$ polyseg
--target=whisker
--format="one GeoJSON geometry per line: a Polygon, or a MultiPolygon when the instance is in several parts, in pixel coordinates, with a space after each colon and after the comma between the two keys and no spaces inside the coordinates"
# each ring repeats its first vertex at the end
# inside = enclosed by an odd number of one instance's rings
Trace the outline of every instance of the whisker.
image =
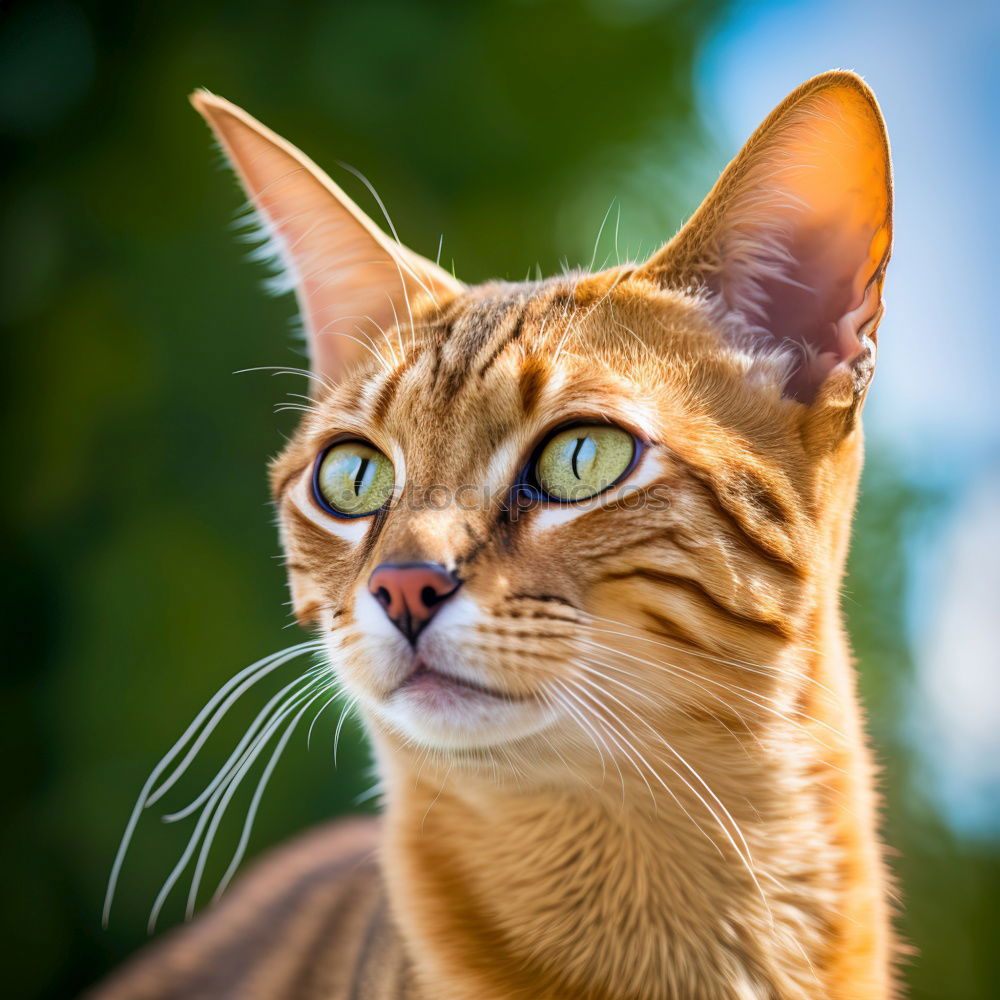
{"type": "MultiPolygon", "coordinates": [[[[612,729],[606,720],[598,717],[592,713],[591,717],[604,730],[626,758],[633,766],[639,776],[645,784],[649,792],[652,806],[655,812],[657,808],[656,798],[651,786],[640,768],[629,752],[624,749],[614,735],[612,729]]],[[[587,707],[585,703],[565,686],[565,682],[557,682],[564,692],[586,711],[587,707]]],[[[613,760],[615,755],[611,754],[613,760]]]]}
{"type": "Polygon", "coordinates": [[[383,794],[384,790],[384,785],[379,778],[370,788],[356,796],[354,800],[354,805],[361,805],[383,794]]]}
{"type": "Polygon", "coordinates": [[[687,761],[657,730],[629,706],[612,694],[591,684],[602,696],[609,697],[640,721],[694,777],[718,806],[735,831],[744,851],[741,851],[728,828],[701,794],[691,785],[689,781],[668,762],[661,760],[685,785],[698,799],[720,827],[746,868],[758,891],[770,915],[770,907],[755,872],[751,853],[741,829],[729,810],[700,774],[687,761]]]}
{"type": "MultiPolygon", "coordinates": [[[[623,632],[602,629],[585,622],[577,623],[607,634],[633,638],[702,659],[737,669],[766,676],[780,676],[785,671],[773,665],[756,663],[749,663],[722,658],[696,649],[669,643],[646,635],[639,631],[632,630],[623,632]]],[[[817,686],[832,696],[836,693],[816,679],[799,672],[799,678],[817,686]]],[[[606,622],[624,628],[629,628],[625,623],[600,616],[590,615],[592,619],[606,622]]]]}
{"type": "MultiPolygon", "coordinates": [[[[780,703],[769,697],[706,675],[701,674],[673,663],[667,664],[642,658],[621,650],[617,650],[590,639],[581,639],[580,641],[615,654],[620,655],[660,670],[672,672],[679,676],[683,674],[723,688],[753,705],[771,713],[787,723],[800,729],[827,749],[835,750],[779,708],[772,707],[780,703]]],[[[845,739],[843,734],[830,724],[805,713],[800,713],[801,717],[829,730],[841,739],[845,739]]]]}
{"type": "MultiPolygon", "coordinates": [[[[279,703],[292,688],[306,686],[327,669],[322,665],[318,665],[292,681],[271,697],[249,726],[235,748],[215,776],[197,797],[184,808],[164,816],[163,821],[170,823],[178,821],[193,813],[225,778],[256,733],[264,723],[273,706],[279,703]]],[[[160,798],[169,786],[161,786],[156,795],[147,802],[147,808],[160,798]]],[[[195,754],[190,753],[184,762],[185,769],[195,754]]],[[[196,752],[204,742],[203,741],[192,748],[196,752]]],[[[179,776],[178,772],[170,780],[171,785],[179,776]]]]}
{"type": "Polygon", "coordinates": [[[621,204],[619,201],[617,209],[617,214],[614,235],[614,247],[616,263],[616,267],[621,265],[621,258],[619,250],[619,232],[621,216],[621,204]]]}
{"type": "Polygon", "coordinates": [[[181,857],[169,874],[155,900],[151,910],[147,927],[149,933],[153,933],[160,913],[171,891],[187,866],[197,847],[206,826],[212,818],[217,804],[230,789],[235,792],[234,784],[238,785],[246,771],[245,765],[249,766],[262,750],[280,723],[299,702],[294,702],[284,714],[279,714],[246,752],[240,764],[240,773],[232,776],[230,780],[217,788],[202,811],[181,857]]]}
{"type": "Polygon", "coordinates": [[[259,372],[270,372],[272,376],[284,374],[292,374],[301,376],[316,382],[329,391],[334,391],[334,383],[325,375],[305,369],[291,366],[258,366],[237,370],[233,374],[241,374],[259,372]]]}
{"type": "MultiPolygon", "coordinates": [[[[346,338],[353,341],[367,350],[379,363],[386,372],[391,372],[391,367],[389,363],[381,354],[370,337],[365,336],[367,340],[363,340],[359,337],[342,331],[338,331],[337,336],[346,338]]],[[[340,319],[329,322],[322,330],[317,331],[316,336],[324,333],[340,319]]],[[[360,333],[365,333],[359,326],[355,325],[355,329],[360,333]]]]}
{"type": "MultiPolygon", "coordinates": [[[[363,173],[345,162],[339,162],[339,165],[353,174],[364,184],[378,205],[398,246],[402,246],[395,227],[384,203],[374,186],[363,173]]],[[[433,292],[422,280],[419,275],[410,265],[403,261],[408,273],[431,299],[436,307],[440,304],[433,292]]],[[[390,253],[399,271],[401,262],[396,261],[396,253],[390,253]]],[[[403,286],[404,296],[407,295],[405,284],[400,269],[400,279],[403,286]]]]}
{"type": "MultiPolygon", "coordinates": [[[[670,663],[649,661],[620,650],[613,650],[591,640],[583,639],[580,641],[627,657],[666,673],[686,680],[724,706],[736,716],[753,736],[753,731],[741,714],[719,694],[704,687],[699,680],[713,685],[731,693],[743,701],[776,717],[804,734],[820,746],[834,753],[838,750],[780,708],[775,700],[732,685],[713,677],[670,663]]],[[[838,736],[843,736],[833,727],[805,713],[801,717],[829,729],[838,736]]],[[[841,773],[845,773],[842,767],[824,759],[824,764],[841,773]]]]}
{"type": "MultiPolygon", "coordinates": [[[[569,336],[574,330],[578,330],[581,326],[611,295],[618,286],[626,277],[626,272],[617,275],[605,293],[579,317],[568,325],[555,351],[554,361],[557,361],[569,336]]],[[[580,277],[575,284],[579,288],[580,277]]]]}
{"type": "Polygon", "coordinates": [[[306,740],[307,749],[311,749],[311,737],[314,728],[319,719],[328,707],[341,696],[342,691],[338,689],[319,709],[311,721],[307,734],[307,742],[306,740]]]}
{"type": "MultiPolygon", "coordinates": [[[[759,746],[760,741],[753,729],[741,713],[724,699],[716,692],[695,681],[688,681],[711,698],[724,706],[728,711],[732,712],[759,746]]],[[[684,668],[674,668],[674,665],[667,663],[659,663],[658,668],[663,672],[687,680],[686,674],[692,677],[700,677],[701,675],[691,671],[678,672],[684,668]]],[[[629,671],[619,665],[604,661],[598,661],[604,666],[636,679],[642,679],[642,675],[633,671],[629,671]]],[[[738,738],[726,724],[713,713],[707,710],[710,715],[738,741],[738,738]]]]}
{"type": "MultiPolygon", "coordinates": [[[[559,750],[554,741],[543,731],[537,734],[549,747],[570,773],[575,773],[572,767],[559,750]]],[[[597,751],[602,767],[602,785],[606,777],[606,761],[600,747],[589,733],[586,733],[597,751]]],[[[541,697],[548,707],[553,707],[552,692],[541,692],[541,697]]],[[[562,710],[568,711],[569,707],[564,700],[555,696],[562,710]]],[[[587,784],[596,792],[595,786],[588,781],[587,784]]]]}
{"type": "Polygon", "coordinates": [[[140,817],[150,794],[161,776],[189,742],[205,720],[228,694],[250,676],[256,675],[247,688],[287,661],[306,651],[321,648],[322,640],[309,640],[269,655],[241,670],[218,690],[198,713],[180,737],[154,767],[140,791],[128,820],[113,862],[106,891],[102,914],[102,925],[107,928],[111,908],[124,860],[140,817]]]}
{"type": "MultiPolygon", "coordinates": [[[[637,758],[643,763],[650,774],[666,791],[696,827],[713,845],[723,857],[721,850],[715,842],[694,819],[675,793],[655,770],[621,730],[627,728],[617,715],[604,704],[596,701],[585,689],[569,680],[582,696],[590,701],[604,713],[611,715],[618,723],[621,729],[616,727],[606,718],[599,719],[613,741],[631,762],[649,790],[655,811],[657,807],[655,794],[635,760],[622,746],[619,740],[623,741],[637,758]]],[[[605,694],[598,687],[598,693],[605,694]]]]}
{"type": "Polygon", "coordinates": [[[317,409],[311,406],[295,403],[281,403],[275,405],[273,409],[273,413],[294,412],[314,415],[320,413],[317,409]]]}
{"type": "MultiPolygon", "coordinates": [[[[313,703],[330,688],[326,687],[319,691],[302,706],[282,735],[261,775],[248,809],[237,846],[228,866],[212,896],[212,903],[217,902],[232,880],[245,854],[262,797],[272,774],[290,739],[300,720],[313,703]]],[[[198,883],[193,883],[188,906],[190,916],[197,893],[198,883]]],[[[211,843],[212,831],[210,830],[204,850],[206,856],[211,843]]],[[[220,818],[226,804],[220,804],[219,810],[220,818]]]]}
{"type": "MultiPolygon", "coordinates": [[[[415,323],[407,283],[403,274],[404,265],[410,276],[432,300],[435,306],[439,305],[435,296],[422,280],[413,268],[399,259],[399,255],[390,248],[389,256],[397,271],[409,319],[410,341],[411,350],[415,348],[415,323]]],[[[339,165],[353,174],[363,183],[376,201],[386,220],[397,246],[401,246],[393,223],[381,198],[369,180],[359,170],[342,161],[339,165]]]]}
{"type": "MultiPolygon", "coordinates": [[[[407,357],[406,350],[402,338],[402,334],[400,326],[398,314],[392,296],[388,294],[385,294],[393,314],[395,331],[401,357],[405,361],[407,357]]],[[[413,332],[411,328],[411,344],[412,342],[413,332]]]]}
{"type": "Polygon", "coordinates": [[[498,744],[495,749],[503,755],[509,766],[509,770],[513,773],[519,789],[522,787],[521,780],[523,776],[522,770],[518,767],[512,759],[506,747],[502,744],[498,744]]]}
{"type": "Polygon", "coordinates": [[[658,703],[652,697],[639,691],[633,687],[605,674],[600,671],[595,669],[595,666],[603,666],[612,669],[617,669],[614,665],[598,660],[592,660],[584,661],[576,660],[575,665],[590,673],[618,686],[634,694],[638,697],[651,704],[655,705],[658,703]]]}
{"type": "Polygon", "coordinates": [[[391,370],[394,365],[399,365],[399,360],[384,328],[369,315],[343,314],[330,321],[317,331],[317,336],[325,333],[332,326],[344,320],[366,320],[380,333],[385,341],[392,358],[392,365],[381,352],[375,341],[359,324],[355,324],[356,331],[364,337],[371,350],[375,353],[387,371],[391,370]]]}
{"type": "Polygon", "coordinates": [[[421,820],[421,832],[423,834],[426,821],[433,807],[441,797],[455,763],[451,761],[436,793],[427,807],[421,820]]]}
{"type": "Polygon", "coordinates": [[[593,271],[598,249],[603,232],[608,219],[616,199],[612,199],[604,216],[601,223],[595,240],[591,259],[587,269],[589,271],[593,271]]]}
{"type": "Polygon", "coordinates": [[[338,719],[335,731],[333,745],[333,763],[336,768],[338,759],[338,751],[341,734],[345,722],[350,713],[358,702],[358,697],[351,697],[345,704],[338,719]]]}
{"type": "Polygon", "coordinates": [[[607,750],[609,756],[619,775],[621,788],[621,803],[623,810],[626,802],[626,793],[624,777],[614,755],[585,713],[574,707],[564,697],[558,699],[562,708],[570,714],[576,720],[597,750],[602,766],[602,784],[606,775],[606,764],[604,752],[601,747],[607,750]]]}

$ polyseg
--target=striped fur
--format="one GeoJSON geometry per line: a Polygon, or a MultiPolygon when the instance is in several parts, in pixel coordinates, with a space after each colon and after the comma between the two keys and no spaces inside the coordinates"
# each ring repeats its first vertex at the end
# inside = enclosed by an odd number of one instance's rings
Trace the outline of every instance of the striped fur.
{"type": "Polygon", "coordinates": [[[413,999],[412,976],[391,917],[384,883],[377,863],[378,827],[373,821],[350,821],[315,830],[269,855],[245,875],[231,894],[201,919],[169,934],[100,988],[84,995],[95,1000],[272,1000],[295,997],[305,1000],[362,1000],[373,997],[401,1000],[413,999]]]}
{"type": "MultiPolygon", "coordinates": [[[[886,1000],[893,992],[889,889],[877,835],[874,777],[838,602],[863,447],[859,416],[871,373],[891,231],[888,147],[874,97],[854,75],[831,72],[803,86],[763,124],[688,226],[647,264],[526,283],[452,284],[358,221],[308,160],[224,102],[202,96],[200,106],[277,232],[285,225],[276,184],[294,188],[293,209],[316,202],[329,239],[372,246],[428,279],[386,285],[396,319],[362,351],[318,350],[320,385],[296,433],[271,470],[296,615],[328,641],[331,663],[366,720],[387,796],[379,865],[361,858],[374,836],[370,827],[333,828],[263,864],[221,907],[170,940],[97,997],[397,997],[405,987],[422,1000],[808,1000],[886,1000]],[[514,484],[547,432],[571,422],[613,422],[644,443],[633,472],[590,503],[522,507],[514,484]],[[497,694],[437,705],[405,694],[415,657],[366,589],[375,566],[420,560],[441,563],[462,580],[460,591],[421,634],[416,650],[423,662],[497,694]],[[345,435],[368,440],[394,462],[397,497],[365,521],[338,521],[311,498],[310,469],[327,444],[345,435]]],[[[315,247],[294,263],[305,309],[326,284],[315,247]]]]}

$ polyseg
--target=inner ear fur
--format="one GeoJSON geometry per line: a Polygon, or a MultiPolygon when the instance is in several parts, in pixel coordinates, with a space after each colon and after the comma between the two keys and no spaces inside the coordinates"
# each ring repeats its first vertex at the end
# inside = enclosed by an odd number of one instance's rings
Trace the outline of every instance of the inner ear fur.
{"type": "Polygon", "coordinates": [[[313,370],[328,382],[337,381],[360,358],[394,351],[385,334],[398,321],[408,322],[413,300],[426,295],[439,304],[462,291],[462,284],[436,264],[411,251],[384,233],[326,174],[304,154],[235,105],[202,89],[191,96],[192,104],[211,127],[252,204],[267,242],[265,256],[273,257],[283,272],[282,290],[295,290],[307,336],[313,370]]]}
{"type": "Polygon", "coordinates": [[[883,119],[872,91],[853,72],[831,71],[806,82],[773,111],[723,173],[706,199],[680,232],[637,272],[665,287],[705,294],[727,335],[746,350],[786,355],[784,394],[804,402],[813,402],[827,378],[849,370],[858,393],[864,391],[872,369],[877,326],[882,312],[882,290],[892,239],[892,183],[888,141],[883,119]]]}

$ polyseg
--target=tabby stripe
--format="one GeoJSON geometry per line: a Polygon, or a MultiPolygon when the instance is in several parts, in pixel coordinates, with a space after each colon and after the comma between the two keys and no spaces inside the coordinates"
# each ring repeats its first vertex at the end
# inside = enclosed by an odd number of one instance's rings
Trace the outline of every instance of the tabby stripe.
{"type": "Polygon", "coordinates": [[[352,384],[349,383],[343,392],[350,393],[340,400],[340,404],[347,410],[357,410],[361,405],[366,387],[366,382],[362,380],[352,384]]]}
{"type": "Polygon", "coordinates": [[[779,565],[798,578],[804,575],[800,567],[781,553],[775,551],[751,533],[741,520],[736,512],[728,506],[707,474],[685,462],[685,465],[692,476],[703,488],[718,515],[724,519],[734,530],[735,534],[742,539],[748,548],[767,561],[779,565]]]}
{"type": "MultiPolygon", "coordinates": [[[[465,315],[459,329],[453,329],[449,342],[455,349],[459,360],[441,375],[440,386],[435,381],[435,387],[445,404],[456,396],[467,377],[473,360],[489,341],[490,334],[507,319],[516,307],[490,299],[465,315]]],[[[442,367],[439,360],[437,368],[442,367]]]]}
{"type": "Polygon", "coordinates": [[[526,612],[516,608],[506,610],[505,617],[514,620],[526,619],[530,621],[552,621],[573,624],[580,622],[578,615],[564,615],[550,614],[537,609],[530,609],[526,612]]]}
{"type": "Polygon", "coordinates": [[[548,363],[537,357],[528,359],[522,368],[519,379],[519,391],[523,413],[530,417],[534,412],[549,374],[548,363]]]}
{"type": "Polygon", "coordinates": [[[601,558],[610,558],[626,553],[634,548],[658,541],[672,544],[686,553],[692,553],[692,547],[678,538],[678,533],[671,528],[648,532],[623,542],[613,548],[600,550],[599,554],[601,558]]]}
{"type": "Polygon", "coordinates": [[[466,566],[475,560],[490,540],[488,533],[481,538],[477,537],[471,526],[467,522],[463,522],[463,527],[467,535],[472,542],[472,546],[466,553],[459,555],[455,558],[455,562],[456,568],[466,566]]]}
{"type": "Polygon", "coordinates": [[[784,625],[773,620],[750,616],[735,610],[720,601],[699,580],[662,571],[641,567],[609,574],[604,579],[625,579],[637,577],[685,590],[694,595],[723,615],[742,626],[766,631],[783,640],[790,640],[792,637],[784,625]]]}
{"type": "MultiPolygon", "coordinates": [[[[434,344],[434,358],[430,380],[430,384],[436,388],[443,358],[443,339],[434,344]]],[[[448,331],[450,333],[450,326],[448,331]]]]}
{"type": "MultiPolygon", "coordinates": [[[[137,989],[137,983],[123,979],[121,994],[111,990],[106,1000],[136,1000],[140,997],[154,997],[173,1000],[184,998],[237,997],[253,992],[253,984],[260,972],[269,969],[271,953],[281,944],[275,939],[274,927],[282,925],[290,914],[299,910],[310,895],[340,874],[359,864],[371,855],[370,848],[322,868],[305,872],[272,903],[254,913],[252,921],[243,920],[247,909],[230,906],[222,927],[216,926],[216,931],[229,932],[209,949],[199,949],[200,940],[195,937],[193,950],[199,953],[197,962],[192,962],[179,937],[172,943],[181,947],[169,957],[183,960],[173,966],[161,962],[161,972],[154,992],[137,989]],[[189,969],[176,976],[186,965],[189,969]]],[[[338,898],[343,901],[344,893],[338,890],[338,898]]]]}
{"type": "Polygon", "coordinates": [[[389,511],[384,507],[371,516],[371,523],[363,538],[358,555],[361,564],[367,561],[374,549],[377,540],[386,521],[389,511]]]}
{"type": "Polygon", "coordinates": [[[718,652],[717,648],[706,643],[697,635],[690,631],[678,621],[659,612],[643,607],[640,612],[651,621],[655,627],[652,629],[653,633],[663,639],[680,642],[715,656],[718,652]]]}
{"type": "Polygon", "coordinates": [[[478,370],[478,376],[481,380],[485,374],[507,347],[522,335],[529,308],[526,304],[522,309],[512,329],[504,336],[500,340],[487,359],[478,370]]]}
{"type": "Polygon", "coordinates": [[[443,405],[454,399],[457,395],[468,374],[467,366],[461,363],[455,365],[445,372],[441,379],[441,384],[438,388],[443,405]]]}
{"type": "Polygon", "coordinates": [[[363,941],[354,966],[350,996],[350,1000],[365,1000],[361,992],[366,978],[364,974],[369,960],[374,940],[385,915],[385,901],[380,893],[367,927],[363,941]]]}
{"type": "Polygon", "coordinates": [[[748,500],[754,505],[762,509],[770,519],[782,527],[787,529],[792,525],[793,515],[784,501],[771,490],[767,483],[751,472],[743,470],[739,477],[740,483],[744,487],[748,500]]]}
{"type": "Polygon", "coordinates": [[[323,971],[323,959],[330,950],[332,940],[336,939],[346,916],[350,915],[351,905],[354,901],[353,885],[350,880],[346,880],[338,887],[338,891],[332,903],[323,913],[322,917],[316,920],[310,943],[295,963],[300,966],[298,975],[294,981],[294,987],[287,992],[289,997],[306,997],[315,994],[316,979],[323,971]]]}
{"type": "Polygon", "coordinates": [[[405,372],[412,362],[412,358],[404,361],[401,365],[390,372],[384,380],[372,409],[371,418],[374,422],[382,422],[395,396],[405,372]]]}
{"type": "Polygon", "coordinates": [[[412,975],[409,969],[405,956],[400,951],[396,957],[392,983],[393,989],[391,993],[387,991],[385,1000],[405,1000],[410,996],[409,981],[412,975]]]}
{"type": "MultiPolygon", "coordinates": [[[[512,628],[502,628],[495,626],[490,629],[480,628],[478,632],[491,640],[507,639],[518,640],[569,640],[574,637],[568,632],[542,632],[521,628],[516,630],[512,628]]],[[[507,646],[495,641],[490,644],[490,651],[510,653],[522,653],[521,645],[507,646]]],[[[576,624],[576,619],[564,619],[552,618],[548,620],[569,624],[576,624]]],[[[540,656],[540,654],[532,654],[524,653],[530,655],[540,656]]]]}
{"type": "Polygon", "coordinates": [[[581,610],[568,600],[558,595],[542,594],[533,594],[521,592],[509,595],[507,601],[526,600],[530,600],[542,602],[551,602],[564,605],[576,611],[581,610]]]}
{"type": "MultiPolygon", "coordinates": [[[[235,939],[228,940],[238,952],[239,960],[245,965],[247,953],[260,958],[265,944],[274,944],[273,929],[288,913],[299,910],[309,895],[325,888],[336,887],[339,902],[345,902],[347,894],[343,890],[350,882],[338,883],[336,877],[353,870],[370,859],[372,852],[369,847],[317,869],[308,870],[288,887],[282,887],[282,895],[264,909],[255,911],[251,922],[245,923],[240,919],[246,911],[233,908],[229,916],[235,916],[235,939]],[[260,940],[247,938],[255,932],[260,935],[260,940]]],[[[272,880],[277,881],[280,876],[277,870],[272,875],[272,880]]]]}

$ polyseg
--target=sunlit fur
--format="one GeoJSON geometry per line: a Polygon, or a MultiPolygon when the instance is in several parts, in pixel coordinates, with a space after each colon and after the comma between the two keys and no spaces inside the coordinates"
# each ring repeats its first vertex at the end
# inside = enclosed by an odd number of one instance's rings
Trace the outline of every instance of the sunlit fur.
{"type": "Polygon", "coordinates": [[[343,645],[336,668],[364,708],[385,782],[389,814],[385,862],[394,911],[429,997],[878,997],[887,995],[888,943],[885,883],[873,830],[871,774],[837,605],[861,454],[856,372],[843,365],[824,381],[810,407],[785,396],[782,352],[750,354],[722,326],[717,303],[697,289],[673,289],[652,270],[621,269],[521,285],[487,284],[433,305],[426,297],[411,303],[415,320],[391,363],[363,362],[322,393],[272,470],[297,611],[343,645]],[[545,431],[576,418],[613,420],[650,444],[635,474],[642,504],[615,497],[581,511],[528,511],[513,521],[503,512],[510,486],[545,431]],[[366,592],[367,575],[383,561],[439,561],[460,573],[466,610],[450,621],[447,608],[429,627],[420,647],[432,661],[510,695],[510,705],[429,705],[395,689],[407,672],[406,645],[366,592]],[[358,433],[397,459],[402,496],[358,541],[342,540],[297,487],[332,434],[358,433]],[[471,483],[491,498],[477,509],[416,509],[410,499],[437,485],[449,497],[471,483]]]}
{"type": "MultiPolygon", "coordinates": [[[[296,616],[325,641],[338,679],[359,705],[375,750],[387,805],[381,859],[392,916],[422,998],[433,1000],[536,998],[704,1000],[883,1000],[892,993],[889,891],[877,838],[873,778],[838,601],[863,450],[859,414],[870,376],[889,239],[891,196],[884,130],[871,94],[855,76],[833,72],[803,87],[771,117],[687,228],[649,263],[528,283],[408,290],[405,313],[370,350],[320,376],[298,429],[271,469],[296,616]],[[811,267],[833,267],[861,248],[827,302],[852,311],[820,316],[821,337],[791,343],[758,334],[791,263],[745,213],[728,250],[716,230],[750,201],[740,177],[760,186],[770,139],[795,133],[787,114],[814,98],[807,116],[824,123],[842,114],[871,160],[870,228],[839,245],[807,231],[797,243],[811,267]],[[593,503],[512,508],[511,491],[536,446],[556,426],[606,420],[625,428],[643,444],[633,473],[593,503]],[[414,654],[366,588],[369,576],[382,562],[441,562],[464,582],[418,639],[423,661],[475,687],[405,686],[414,654]],[[339,520],[316,504],[308,483],[317,454],[343,435],[361,437],[384,451],[395,464],[397,495],[389,508],[369,519],[339,520]]],[[[360,931],[341,946],[345,956],[367,953],[360,931]]]]}
{"type": "Polygon", "coordinates": [[[519,286],[485,285],[437,309],[420,306],[418,343],[397,366],[363,366],[319,399],[273,470],[297,609],[347,646],[337,666],[366,709],[386,781],[390,824],[386,858],[395,907],[432,996],[883,996],[886,959],[884,888],[871,828],[870,780],[838,609],[838,590],[861,449],[849,384],[808,410],[745,378],[745,362],[721,341],[702,303],[623,272],[519,286]],[[422,739],[418,705],[409,727],[385,707],[404,672],[403,644],[363,586],[380,562],[427,558],[458,567],[478,614],[450,625],[445,612],[427,628],[433,657],[517,698],[513,733],[438,749],[422,739]],[[500,506],[532,445],[554,424],[594,416],[612,419],[647,439],[649,504],[606,503],[540,531],[541,510],[509,523],[500,506]],[[356,545],[325,529],[298,484],[331,433],[360,433],[391,455],[405,454],[405,485],[396,507],[356,545]],[[440,484],[449,492],[487,482],[495,497],[483,510],[410,511],[405,494],[440,484]]]}

